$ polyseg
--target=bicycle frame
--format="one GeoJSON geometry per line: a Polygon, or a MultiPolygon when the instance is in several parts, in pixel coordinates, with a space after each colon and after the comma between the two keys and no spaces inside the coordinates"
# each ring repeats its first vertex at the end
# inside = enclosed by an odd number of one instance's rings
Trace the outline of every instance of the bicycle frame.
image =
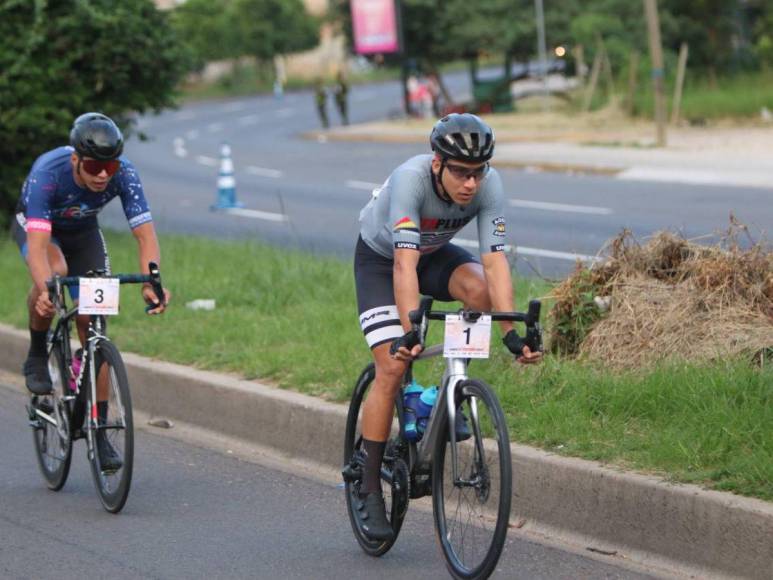
{"type": "MultiPolygon", "coordinates": [[[[411,472],[417,475],[427,475],[431,474],[433,453],[440,437],[445,437],[447,433],[441,432],[440,421],[441,414],[445,413],[448,418],[448,431],[451,441],[451,455],[453,480],[455,485],[462,485],[470,483],[461,479],[458,473],[458,459],[457,454],[455,424],[456,410],[454,402],[456,398],[456,391],[460,383],[468,379],[467,372],[467,359],[461,358],[447,358],[438,396],[427,423],[427,427],[423,437],[417,444],[411,446],[411,472]]],[[[444,345],[435,345],[422,352],[416,359],[420,360],[442,355],[444,345]]],[[[472,425],[477,431],[478,427],[477,407],[475,400],[471,401],[472,425]]],[[[483,454],[483,449],[479,448],[479,453],[483,454]]]]}

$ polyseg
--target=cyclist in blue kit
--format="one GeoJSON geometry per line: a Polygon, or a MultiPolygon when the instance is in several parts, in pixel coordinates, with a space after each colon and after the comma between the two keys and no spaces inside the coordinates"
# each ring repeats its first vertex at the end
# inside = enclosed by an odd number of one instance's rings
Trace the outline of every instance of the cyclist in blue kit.
{"type": "MultiPolygon", "coordinates": [[[[27,387],[33,395],[45,395],[52,390],[46,350],[46,336],[54,314],[54,307],[49,299],[46,283],[54,274],[76,276],[83,275],[92,270],[111,270],[105,242],[97,221],[98,212],[115,197],[119,197],[132,232],[138,244],[139,261],[142,272],[147,274],[149,261],[159,263],[160,251],[150,211],[138,173],[130,161],[122,156],[124,141],[121,131],[110,118],[99,113],[85,113],[75,120],[70,133],[70,146],[63,146],[44,153],[34,163],[24,183],[12,227],[12,234],[28,266],[33,283],[28,295],[30,348],[23,368],[27,387]]],[[[157,314],[163,312],[169,299],[168,291],[164,303],[160,303],[149,284],[142,287],[142,295],[147,304],[155,306],[149,313],[157,314]]],[[[81,343],[85,344],[89,316],[78,316],[77,323],[81,343]]],[[[77,287],[69,289],[73,300],[77,300],[77,287]]]]}
{"type": "MultiPolygon", "coordinates": [[[[364,463],[359,514],[364,532],[373,540],[390,540],[394,534],[386,518],[380,480],[380,468],[392,421],[394,402],[409,361],[420,353],[419,337],[412,329],[407,314],[419,306],[420,293],[445,301],[459,300],[469,309],[481,311],[512,311],[514,303],[510,267],[504,252],[506,237],[503,188],[499,174],[489,166],[495,144],[493,130],[477,116],[470,114],[452,114],[441,119],[434,126],[430,138],[433,154],[415,156],[394,170],[382,187],[360,214],[361,228],[355,254],[354,266],[360,324],[375,361],[376,376],[363,408],[362,426],[364,463]],[[477,221],[480,261],[466,250],[449,242],[474,217],[477,221]]],[[[531,350],[517,334],[510,322],[502,322],[503,342],[521,364],[540,362],[542,354],[531,350]]]]}

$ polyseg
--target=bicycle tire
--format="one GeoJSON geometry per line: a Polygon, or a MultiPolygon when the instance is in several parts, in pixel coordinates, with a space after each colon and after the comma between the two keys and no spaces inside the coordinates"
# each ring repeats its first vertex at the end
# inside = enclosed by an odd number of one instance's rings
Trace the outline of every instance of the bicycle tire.
{"type": "MultiPolygon", "coordinates": [[[[93,479],[102,505],[109,512],[118,514],[123,508],[128,498],[132,477],[134,444],[132,406],[128,380],[124,364],[117,348],[108,340],[100,340],[95,351],[96,374],[105,373],[108,381],[108,408],[105,426],[101,426],[107,437],[122,459],[123,465],[115,472],[106,472],[102,470],[96,446],[96,433],[92,420],[87,420],[87,429],[91,431],[89,457],[93,479]]],[[[88,409],[92,410],[91,389],[89,385],[88,390],[88,409]]]]}
{"type": "MultiPolygon", "coordinates": [[[[382,489],[390,493],[384,493],[385,501],[387,505],[387,517],[391,524],[395,536],[390,540],[372,540],[366,536],[360,526],[356,505],[359,501],[359,480],[345,480],[345,494],[348,516],[356,539],[363,550],[370,556],[379,557],[387,553],[397,540],[407,509],[407,467],[402,470],[404,477],[404,500],[395,501],[392,491],[392,486],[382,478],[382,489]]],[[[355,453],[359,450],[362,440],[360,428],[360,410],[366,394],[375,376],[375,366],[371,363],[364,370],[358,379],[352,395],[347,417],[344,450],[344,465],[349,466],[355,453]]],[[[382,462],[382,470],[390,470],[390,466],[382,462]]]]}
{"type": "MultiPolygon", "coordinates": [[[[491,387],[482,381],[469,379],[457,386],[457,412],[463,409],[470,425],[471,437],[465,441],[457,442],[459,477],[471,483],[464,486],[452,482],[450,447],[450,437],[440,437],[433,456],[433,514],[437,536],[448,570],[455,579],[473,579],[488,578],[495,569],[502,552],[508,528],[512,491],[512,471],[509,438],[503,411],[491,387]],[[478,414],[477,424],[471,413],[471,403],[474,399],[478,414]],[[484,442],[484,434],[492,436],[495,441],[484,442]],[[478,537],[482,538],[480,549],[476,549],[478,537]],[[473,545],[464,545],[467,540],[473,545]]],[[[449,416],[445,412],[440,418],[441,433],[449,432],[449,416]]]]}
{"type": "Polygon", "coordinates": [[[69,473],[72,454],[71,405],[62,398],[69,393],[69,375],[66,371],[63,357],[56,343],[50,351],[48,365],[53,387],[51,394],[37,397],[31,408],[34,413],[33,437],[38,465],[49,489],[59,491],[66,483],[69,473]],[[53,419],[54,424],[37,415],[38,409],[47,411],[47,415],[53,419]]]}

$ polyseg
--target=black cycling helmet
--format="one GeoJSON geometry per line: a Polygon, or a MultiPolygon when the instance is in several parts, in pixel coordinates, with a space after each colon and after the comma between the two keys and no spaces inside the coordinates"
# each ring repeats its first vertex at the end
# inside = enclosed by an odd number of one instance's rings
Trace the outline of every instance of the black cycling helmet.
{"type": "Polygon", "coordinates": [[[444,117],[435,124],[431,133],[430,140],[432,150],[444,157],[472,163],[481,163],[490,160],[493,155],[495,140],[493,130],[477,116],[469,113],[458,114],[454,113],[444,117]]]}
{"type": "Polygon", "coordinates": [[[122,133],[115,123],[108,117],[99,113],[91,112],[80,115],[74,122],[70,134],[70,144],[81,157],[88,157],[100,160],[112,160],[117,158],[122,154],[124,141],[122,133]]]}

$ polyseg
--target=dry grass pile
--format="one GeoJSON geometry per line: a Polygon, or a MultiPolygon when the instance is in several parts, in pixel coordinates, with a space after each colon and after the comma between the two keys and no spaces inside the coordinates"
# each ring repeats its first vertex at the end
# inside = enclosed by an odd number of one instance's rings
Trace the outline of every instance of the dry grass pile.
{"type": "Polygon", "coordinates": [[[590,268],[579,266],[572,275],[554,290],[555,305],[551,311],[551,351],[585,356],[617,368],[641,367],[663,359],[674,358],[696,361],[743,355],[761,358],[773,351],[773,253],[766,244],[748,239],[747,248],[742,248],[737,237],[749,234],[743,225],[735,223],[722,241],[713,246],[699,245],[667,232],[657,233],[645,244],[639,244],[627,230],[609,242],[603,251],[606,259],[590,268]]]}

